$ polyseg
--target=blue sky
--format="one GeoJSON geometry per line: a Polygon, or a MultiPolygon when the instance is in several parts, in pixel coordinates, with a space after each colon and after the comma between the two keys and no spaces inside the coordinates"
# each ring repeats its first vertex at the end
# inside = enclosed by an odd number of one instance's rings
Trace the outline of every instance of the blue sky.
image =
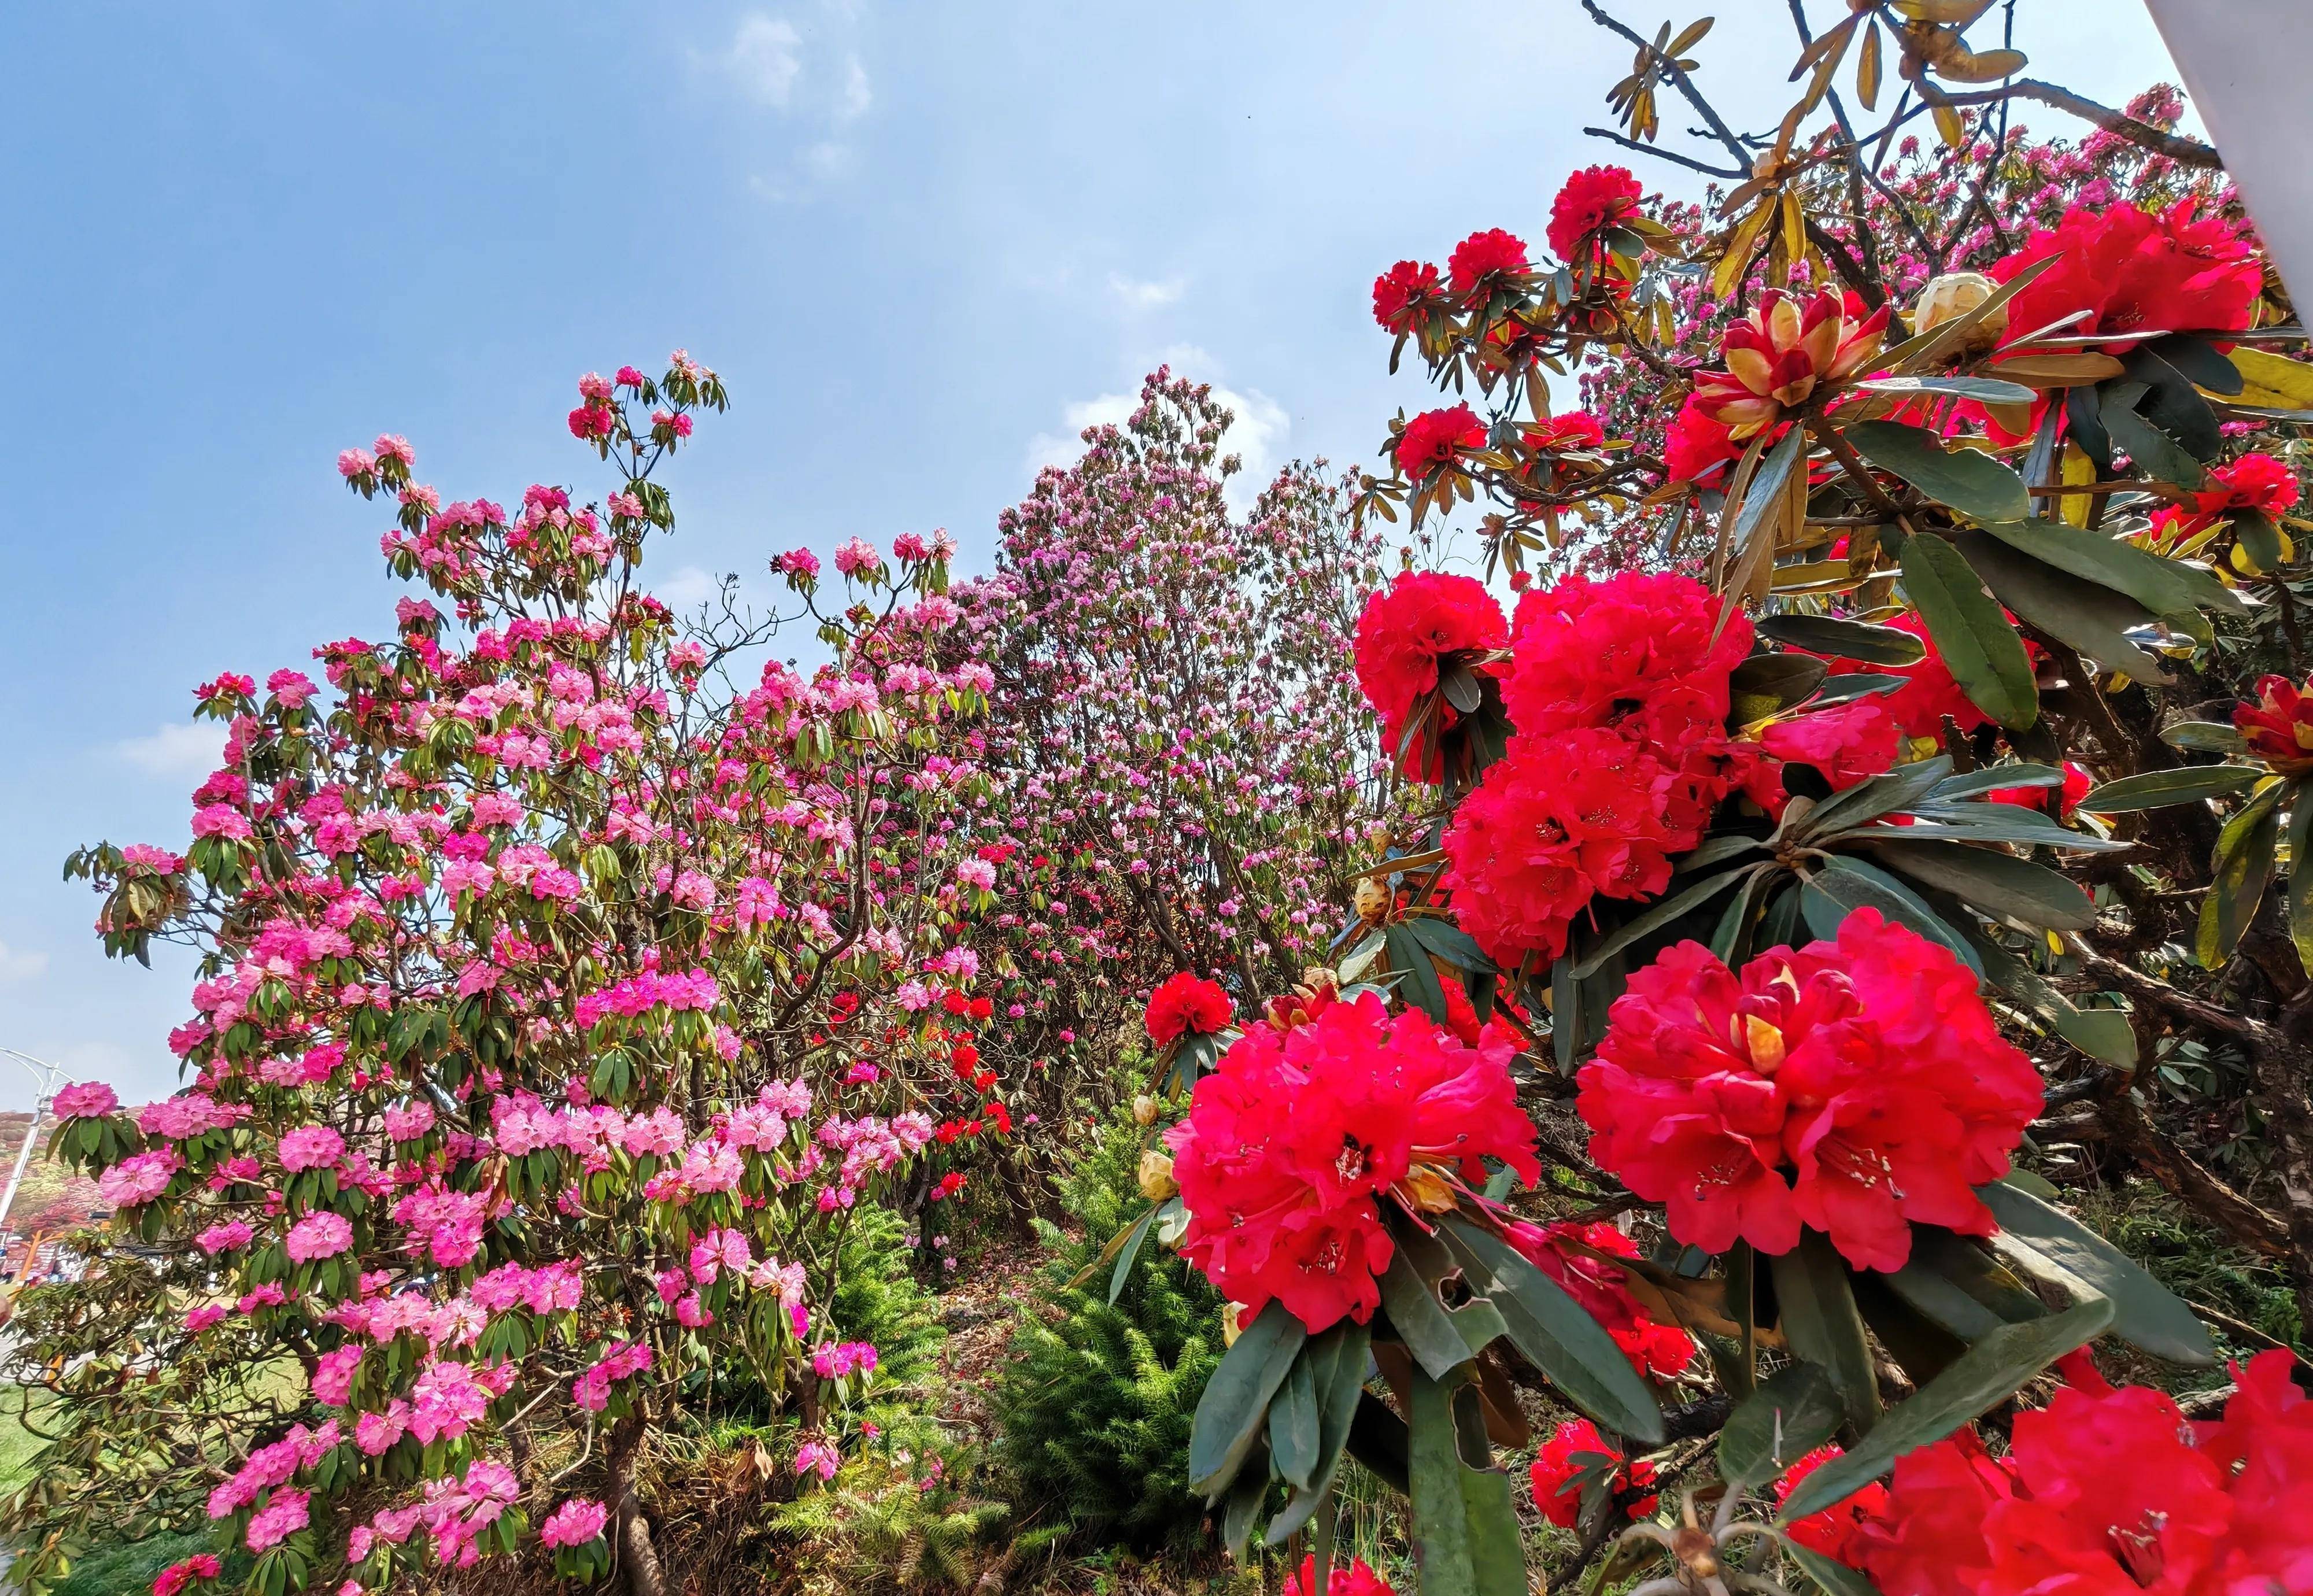
{"type": "MultiPolygon", "coordinates": [[[[337,482],[336,451],[398,430],[445,496],[514,500],[532,480],[605,491],[597,466],[561,430],[577,375],[631,361],[655,372],[679,344],[721,371],[734,398],[670,474],[680,525],[658,570],[681,593],[719,569],[755,573],[777,549],[947,525],[985,569],[994,518],[1088,418],[1108,415],[1160,358],[1236,395],[1248,461],[1365,457],[1419,383],[1389,377],[1366,298],[1376,270],[1494,225],[1538,241],[1550,197],[1569,168],[1617,156],[1579,134],[1631,57],[1567,0],[1152,5],[796,0],[769,5],[14,6],[0,22],[0,53],[15,63],[0,177],[11,243],[0,252],[9,611],[0,639],[0,1039],[147,1098],[175,1084],[162,1037],[182,1015],[186,964],[109,965],[88,930],[94,903],[57,866],[78,841],[183,842],[189,792],[222,738],[189,722],[189,686],[220,670],[302,665],[317,640],[383,631],[394,594],[374,551],[386,516],[337,482]]],[[[2136,0],[2024,0],[2018,40],[2058,80],[2111,102],[2174,70],[2136,0]]],[[[1703,75],[1730,108],[1774,106],[1793,52],[1781,0],[1722,0],[1703,75]]],[[[0,1107],[19,1107],[30,1089],[0,1074],[0,1107]]],[[[1648,31],[1666,13],[1619,6],[1648,31]]]]}

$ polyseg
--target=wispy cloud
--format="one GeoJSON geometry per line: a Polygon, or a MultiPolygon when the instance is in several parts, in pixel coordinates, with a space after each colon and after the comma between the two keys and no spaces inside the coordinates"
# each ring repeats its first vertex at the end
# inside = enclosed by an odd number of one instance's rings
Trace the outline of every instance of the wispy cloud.
{"type": "Polygon", "coordinates": [[[865,114],[874,103],[868,75],[857,56],[847,57],[842,85],[836,107],[837,119],[844,121],[852,120],[865,114]]]}
{"type": "Polygon", "coordinates": [[[133,767],[156,777],[193,779],[212,772],[219,763],[226,736],[225,728],[216,722],[190,722],[163,725],[149,736],[123,740],[112,745],[115,755],[133,767]]]}
{"type": "Polygon", "coordinates": [[[9,984],[36,979],[47,972],[50,957],[44,949],[15,949],[4,943],[0,943],[0,984],[9,984]]]}
{"type": "Polygon", "coordinates": [[[1185,280],[1179,278],[1158,280],[1139,280],[1113,270],[1108,277],[1108,286],[1112,295],[1130,313],[1146,313],[1177,303],[1185,292],[1185,280]]]}
{"type": "Polygon", "coordinates": [[[802,74],[802,36],[789,22],[758,12],[743,16],[727,48],[712,60],[746,94],[762,103],[785,110],[790,103],[802,74]]]}
{"type": "MultiPolygon", "coordinates": [[[[1291,420],[1280,405],[1257,388],[1237,389],[1215,383],[1212,395],[1235,416],[1223,442],[1223,453],[1238,454],[1243,469],[1231,481],[1226,494],[1233,508],[1242,513],[1268,484],[1283,462],[1291,420]]],[[[1139,405],[1139,391],[1135,389],[1065,404],[1062,414],[1067,434],[1039,433],[1030,439],[1024,462],[1031,476],[1047,464],[1070,464],[1084,453],[1081,432],[1098,424],[1121,425],[1139,405]]],[[[1164,362],[1182,374],[1207,380],[1218,364],[1192,346],[1176,346],[1165,351],[1164,362]]]]}

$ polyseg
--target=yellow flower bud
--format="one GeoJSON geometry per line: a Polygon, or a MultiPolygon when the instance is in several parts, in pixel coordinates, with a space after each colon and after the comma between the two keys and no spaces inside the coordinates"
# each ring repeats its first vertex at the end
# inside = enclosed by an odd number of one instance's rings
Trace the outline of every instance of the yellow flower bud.
{"type": "Polygon", "coordinates": [[[1156,1116],[1158,1105],[1153,1097],[1145,1093],[1137,1095],[1133,1099],[1131,1109],[1133,1120],[1137,1125],[1146,1127],[1153,1124],[1156,1116]]]}
{"type": "Polygon", "coordinates": [[[1390,892],[1383,881],[1374,877],[1365,877],[1359,881],[1354,890],[1353,902],[1356,912],[1361,919],[1369,921],[1378,919],[1390,904],[1390,892]]]}
{"type": "MultiPolygon", "coordinates": [[[[1922,292],[1913,310],[1913,332],[1920,335],[1970,312],[1984,303],[1997,290],[1998,285],[1980,272],[1962,271],[1944,274],[1930,282],[1922,292]]],[[[2006,329],[2010,319],[2004,305],[1987,314],[1969,336],[1971,345],[1990,346],[2006,329]]]]}
{"type": "Polygon", "coordinates": [[[1177,1194],[1179,1188],[1173,1176],[1173,1160],[1165,1153],[1151,1149],[1143,1153],[1139,1165],[1138,1178],[1139,1189],[1144,1196],[1153,1201],[1162,1201],[1177,1194]]]}
{"type": "Polygon", "coordinates": [[[1242,1333],[1241,1317],[1244,1311],[1243,1306],[1234,1302],[1225,1302],[1221,1310],[1222,1336],[1225,1348],[1233,1345],[1242,1333]]]}

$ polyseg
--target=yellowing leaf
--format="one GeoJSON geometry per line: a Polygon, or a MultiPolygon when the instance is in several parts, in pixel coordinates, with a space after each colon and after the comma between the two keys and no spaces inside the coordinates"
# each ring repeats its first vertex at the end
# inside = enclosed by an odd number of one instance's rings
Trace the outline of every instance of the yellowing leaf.
{"type": "Polygon", "coordinates": [[[1726,251],[1714,269],[1712,282],[1715,295],[1722,299],[1730,296],[1740,281],[1766,222],[1775,207],[1772,200],[1761,202],[1737,227],[1726,251]]]}
{"type": "Polygon", "coordinates": [[[2248,391],[2238,397],[2240,402],[2278,409],[2313,409],[2313,365],[2292,360],[2262,349],[2239,345],[2229,356],[2248,386],[2248,391]],[[2278,404],[2249,395],[2259,391],[2280,399],[2278,404]]]}
{"type": "MultiPolygon", "coordinates": [[[[2093,462],[2075,445],[2067,441],[2062,461],[2062,482],[2065,487],[2082,487],[2093,485],[2097,479],[2097,469],[2093,462]]],[[[2088,494],[2066,495],[2061,501],[2061,516],[2068,524],[2083,528],[2087,527],[2092,499],[2088,494]]]]}
{"type": "Polygon", "coordinates": [[[1882,76],[1882,46],[1876,18],[1869,23],[1860,59],[1857,78],[1857,93],[1866,110],[1875,110],[1882,76]]]}
{"type": "Polygon", "coordinates": [[[1964,147],[1966,142],[1966,128],[1958,111],[1948,103],[1939,102],[1932,107],[1932,117],[1939,136],[1948,147],[1957,150],[1964,147]]]}

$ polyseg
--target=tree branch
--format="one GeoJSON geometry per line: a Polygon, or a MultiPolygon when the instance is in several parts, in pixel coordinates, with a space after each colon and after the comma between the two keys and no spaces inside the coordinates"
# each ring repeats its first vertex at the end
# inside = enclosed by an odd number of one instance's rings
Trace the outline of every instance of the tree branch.
{"type": "Polygon", "coordinates": [[[1974,93],[1946,95],[1946,101],[1956,108],[1997,104],[2018,96],[2063,110],[2130,142],[2185,165],[2206,170],[2223,170],[2222,157],[2213,146],[2183,136],[2168,132],[2054,84],[2034,79],[2020,79],[2000,89],[1974,93]]]}
{"type": "Polygon", "coordinates": [[[1675,151],[1662,149],[1655,145],[1632,139],[1614,131],[1596,127],[1585,127],[1582,130],[1586,135],[1607,140],[1628,149],[1676,164],[1703,174],[1724,180],[1739,181],[1747,180],[1750,174],[1746,170],[1718,168],[1675,151]]]}

